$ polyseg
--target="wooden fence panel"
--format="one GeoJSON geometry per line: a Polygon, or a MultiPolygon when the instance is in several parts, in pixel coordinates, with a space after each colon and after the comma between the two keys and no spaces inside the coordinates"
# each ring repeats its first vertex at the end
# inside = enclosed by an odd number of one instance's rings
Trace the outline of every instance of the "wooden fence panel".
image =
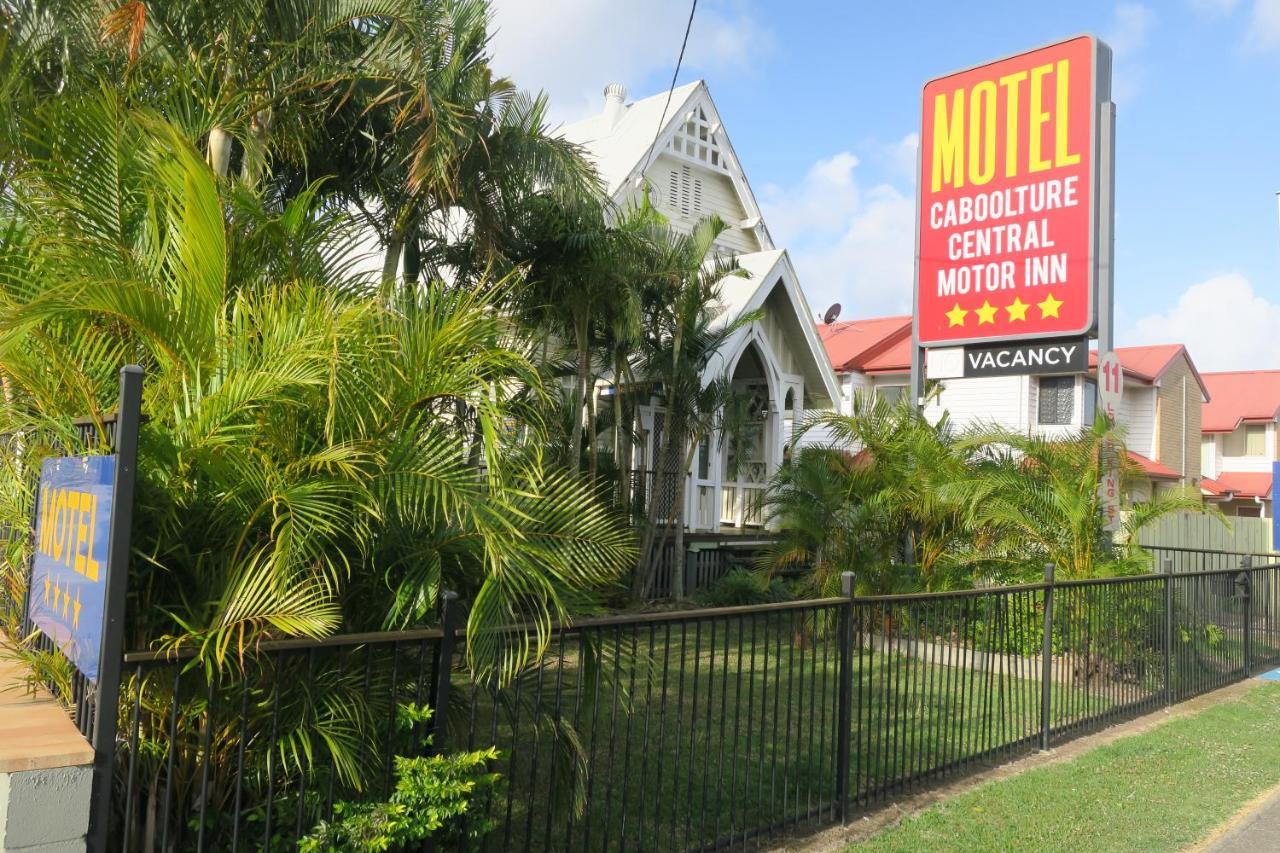
{"type": "Polygon", "coordinates": [[[1224,519],[1198,513],[1175,513],[1159,519],[1140,532],[1138,541],[1144,546],[1187,548],[1224,551],[1267,552],[1272,550],[1272,520],[1263,518],[1231,517],[1224,519]]]}

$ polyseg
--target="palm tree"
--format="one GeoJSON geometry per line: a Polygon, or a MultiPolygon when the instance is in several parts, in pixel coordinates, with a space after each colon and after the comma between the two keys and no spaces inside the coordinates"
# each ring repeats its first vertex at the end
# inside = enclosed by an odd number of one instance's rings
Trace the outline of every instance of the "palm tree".
{"type": "Polygon", "coordinates": [[[766,502],[784,534],[781,544],[769,557],[772,569],[800,565],[811,567],[811,584],[827,595],[838,591],[838,570],[853,568],[860,576],[859,587],[869,592],[899,592],[922,587],[932,590],[948,588],[963,580],[954,576],[957,555],[964,552],[972,531],[967,525],[963,506],[939,488],[964,471],[968,457],[960,451],[945,418],[933,424],[910,404],[891,405],[875,395],[855,394],[851,415],[832,413],[816,416],[803,429],[823,428],[831,438],[833,447],[799,454],[790,467],[779,471],[766,502]],[[817,487],[833,502],[827,511],[815,513],[808,490],[817,487]]]}
{"type": "MultiPolygon", "coordinates": [[[[1134,481],[1135,467],[1125,452],[1121,430],[1100,414],[1093,424],[1072,437],[1060,438],[1029,436],[1001,429],[980,429],[962,438],[958,446],[979,454],[979,459],[965,474],[943,487],[948,499],[963,501],[970,523],[986,528],[993,534],[983,550],[995,560],[1023,567],[1024,579],[1034,579],[1036,563],[1052,562],[1063,577],[1084,578],[1127,572],[1135,567],[1118,556],[1111,536],[1103,531],[1100,490],[1104,462],[1110,454],[1119,460],[1125,480],[1134,481]]],[[[1136,542],[1139,530],[1166,514],[1179,511],[1206,511],[1201,497],[1193,489],[1164,491],[1125,515],[1118,539],[1136,542]]]]}
{"type": "Polygon", "coordinates": [[[647,332],[643,346],[640,372],[646,379],[659,385],[665,428],[655,454],[655,483],[649,498],[648,519],[641,541],[632,592],[638,599],[649,596],[660,556],[671,538],[678,560],[683,552],[684,479],[701,440],[722,431],[724,413],[734,394],[728,376],[706,378],[705,371],[710,359],[738,329],[757,318],[751,313],[728,319],[716,314],[721,281],[728,276],[745,276],[735,259],[714,253],[715,242],[728,226],[715,215],[699,221],[688,235],[666,228],[652,230],[653,253],[644,277],[651,282],[652,296],[646,311],[647,332]],[[663,495],[674,494],[671,504],[665,507],[663,495]]]}
{"type": "MultiPolygon", "coordinates": [[[[0,372],[10,380],[10,394],[0,404],[0,432],[21,431],[109,411],[114,373],[124,361],[139,361],[147,371],[129,643],[196,644],[211,666],[225,663],[260,638],[420,624],[431,617],[439,590],[453,586],[470,599],[468,655],[477,674],[507,681],[546,646],[552,621],[586,604],[635,558],[629,532],[587,486],[542,464],[542,424],[511,421],[529,410],[519,401],[542,393],[529,339],[495,306],[513,299],[514,279],[465,290],[433,282],[414,287],[386,286],[353,277],[345,250],[350,225],[339,213],[318,211],[309,192],[275,212],[242,190],[222,184],[181,130],[153,115],[127,109],[116,94],[67,100],[26,118],[30,147],[12,184],[0,273],[0,372]],[[533,641],[498,643],[497,634],[516,622],[535,626],[533,641]]],[[[30,493],[15,487],[6,518],[29,511],[30,493]]]]}

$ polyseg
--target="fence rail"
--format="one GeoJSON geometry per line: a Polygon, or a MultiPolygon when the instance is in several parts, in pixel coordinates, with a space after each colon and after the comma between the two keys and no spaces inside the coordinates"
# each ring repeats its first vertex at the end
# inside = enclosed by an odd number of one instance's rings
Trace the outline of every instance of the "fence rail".
{"type": "Polygon", "coordinates": [[[1176,572],[1167,554],[1164,573],[1102,580],[1070,580],[956,592],[824,599],[773,605],[611,616],[556,627],[543,661],[503,688],[471,680],[461,668],[463,639],[452,642],[456,612],[445,629],[265,644],[240,677],[209,678],[189,661],[149,652],[126,655],[114,818],[125,849],[289,849],[340,801],[383,797],[391,786],[393,756],[421,750],[422,725],[397,725],[399,704],[430,701],[443,710],[433,725],[436,749],[498,748],[502,787],[484,794],[476,808],[492,827],[480,842],[488,850],[712,849],[758,845],[775,830],[827,825],[905,790],[1064,740],[1085,731],[1223,686],[1280,659],[1280,565],[1257,565],[1245,554],[1233,568],[1176,572]]]}

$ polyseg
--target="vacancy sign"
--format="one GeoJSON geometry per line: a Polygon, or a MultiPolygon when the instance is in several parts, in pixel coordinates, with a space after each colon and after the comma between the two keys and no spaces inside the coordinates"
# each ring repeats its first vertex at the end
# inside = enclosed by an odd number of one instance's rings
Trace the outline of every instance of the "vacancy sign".
{"type": "Polygon", "coordinates": [[[921,346],[1075,336],[1089,333],[1094,328],[1097,223],[1111,211],[1099,209],[1097,170],[1100,159],[1099,105],[1109,98],[1110,50],[1091,36],[1083,36],[934,80],[924,87],[920,151],[917,257],[917,336],[921,346]]]}

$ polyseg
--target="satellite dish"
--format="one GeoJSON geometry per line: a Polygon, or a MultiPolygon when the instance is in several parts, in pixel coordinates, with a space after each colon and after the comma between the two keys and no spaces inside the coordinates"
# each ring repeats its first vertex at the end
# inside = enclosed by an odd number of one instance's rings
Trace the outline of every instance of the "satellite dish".
{"type": "Polygon", "coordinates": [[[839,317],[842,307],[840,303],[835,303],[826,310],[823,320],[824,324],[831,324],[839,317]]]}

